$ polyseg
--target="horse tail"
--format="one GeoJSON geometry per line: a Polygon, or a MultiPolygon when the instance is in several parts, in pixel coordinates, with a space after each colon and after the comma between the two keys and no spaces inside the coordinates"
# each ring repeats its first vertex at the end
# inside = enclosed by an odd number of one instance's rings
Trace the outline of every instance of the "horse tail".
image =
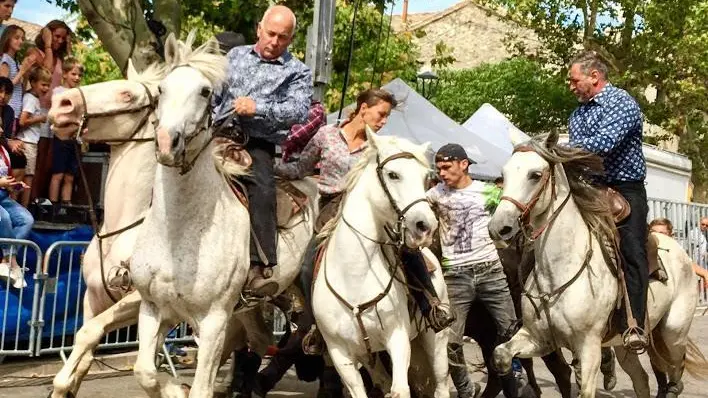
{"type": "Polygon", "coordinates": [[[698,346],[689,338],[688,341],[684,363],[685,369],[690,375],[699,380],[708,380],[708,361],[703,354],[698,346]]]}

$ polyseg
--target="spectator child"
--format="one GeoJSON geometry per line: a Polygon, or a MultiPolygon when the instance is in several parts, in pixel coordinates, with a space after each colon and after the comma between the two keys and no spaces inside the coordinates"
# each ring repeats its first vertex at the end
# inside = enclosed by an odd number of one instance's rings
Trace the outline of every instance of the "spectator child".
{"type": "Polygon", "coordinates": [[[25,33],[23,29],[16,25],[10,25],[4,31],[0,39],[0,51],[2,51],[2,57],[0,60],[0,76],[6,77],[10,78],[14,86],[12,96],[9,102],[15,113],[15,119],[19,118],[22,106],[23,86],[25,75],[29,73],[35,62],[35,58],[27,55],[21,64],[17,64],[16,55],[21,47],[25,37],[25,33]]]}
{"type": "MultiPolygon", "coordinates": [[[[45,68],[37,67],[29,74],[29,82],[32,89],[23,96],[23,107],[19,122],[20,128],[17,138],[23,142],[24,152],[26,160],[26,165],[23,180],[28,186],[32,186],[32,181],[36,170],[37,150],[37,145],[41,136],[42,130],[46,128],[47,114],[48,110],[41,107],[39,98],[48,92],[51,81],[51,75],[45,68]]],[[[27,207],[30,199],[30,191],[26,189],[23,193],[21,202],[23,206],[27,207]]]]}
{"type": "MultiPolygon", "coordinates": [[[[0,146],[0,238],[21,239],[26,239],[29,235],[34,221],[29,211],[10,197],[10,191],[20,191],[28,187],[22,182],[17,182],[11,174],[11,167],[8,153],[5,148],[0,146]]],[[[23,268],[17,263],[16,256],[15,247],[11,245],[6,245],[2,247],[3,258],[0,264],[0,279],[9,280],[13,287],[19,289],[26,286],[23,268]]]]}
{"type": "Polygon", "coordinates": [[[16,0],[0,0],[0,36],[7,26],[4,23],[11,18],[16,2],[16,0]]]}
{"type": "Polygon", "coordinates": [[[11,80],[6,77],[0,77],[0,118],[2,118],[2,123],[0,123],[0,127],[2,130],[1,144],[9,151],[11,150],[9,144],[9,139],[13,134],[15,126],[15,117],[13,109],[9,105],[9,100],[13,91],[13,85],[11,80]]]}
{"type": "MultiPolygon", "coordinates": [[[[52,139],[52,157],[51,178],[49,194],[49,200],[56,204],[59,200],[59,192],[61,187],[61,205],[70,205],[72,196],[74,176],[76,175],[78,168],[78,161],[76,151],[76,140],[61,140],[55,137],[52,139]]],[[[62,78],[62,86],[58,87],[53,90],[52,96],[65,90],[78,87],[83,73],[83,67],[74,57],[69,57],[64,60],[62,69],[63,73],[62,78]]]]}

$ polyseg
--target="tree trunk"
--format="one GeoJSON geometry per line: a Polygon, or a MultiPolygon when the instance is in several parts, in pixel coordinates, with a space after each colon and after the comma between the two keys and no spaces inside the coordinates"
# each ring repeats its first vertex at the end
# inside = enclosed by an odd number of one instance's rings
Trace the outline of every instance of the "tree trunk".
{"type": "Polygon", "coordinates": [[[170,32],[174,32],[179,37],[181,26],[181,15],[182,11],[179,0],[154,0],[154,18],[162,23],[167,28],[167,36],[170,32]]]}
{"type": "Polygon", "coordinates": [[[142,9],[138,0],[78,0],[78,4],[83,14],[100,39],[106,49],[116,62],[124,75],[128,61],[131,58],[138,72],[159,59],[155,49],[156,39],[147,26],[142,9]]]}

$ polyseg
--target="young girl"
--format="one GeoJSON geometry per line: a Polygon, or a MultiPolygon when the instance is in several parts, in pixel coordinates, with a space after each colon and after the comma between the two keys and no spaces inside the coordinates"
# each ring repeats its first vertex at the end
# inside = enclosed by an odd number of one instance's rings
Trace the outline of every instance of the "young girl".
{"type": "MultiPolygon", "coordinates": [[[[24,95],[23,100],[23,107],[19,122],[20,128],[17,138],[23,142],[26,165],[23,180],[30,187],[35,173],[37,155],[37,145],[43,130],[46,128],[47,114],[48,110],[40,105],[39,98],[49,92],[49,86],[51,82],[51,75],[45,68],[37,67],[29,74],[29,79],[31,90],[24,95]]],[[[30,190],[25,190],[20,201],[23,206],[27,207],[30,199],[30,190]]]]}
{"type": "MultiPolygon", "coordinates": [[[[52,175],[50,184],[49,197],[53,204],[59,202],[59,191],[61,186],[61,205],[70,205],[73,188],[73,183],[78,167],[78,161],[75,146],[77,145],[75,140],[61,140],[55,137],[52,141],[52,164],[51,171],[52,175]]],[[[74,57],[69,57],[63,61],[63,75],[62,86],[58,87],[54,89],[52,95],[54,95],[68,89],[78,87],[83,73],[83,67],[74,57]]]]}

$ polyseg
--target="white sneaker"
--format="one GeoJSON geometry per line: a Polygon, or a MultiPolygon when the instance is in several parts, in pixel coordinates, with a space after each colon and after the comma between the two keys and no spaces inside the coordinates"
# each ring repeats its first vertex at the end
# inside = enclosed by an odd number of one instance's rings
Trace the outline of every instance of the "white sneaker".
{"type": "Polygon", "coordinates": [[[24,279],[24,270],[20,267],[15,267],[10,269],[10,277],[13,282],[13,287],[18,288],[16,289],[21,289],[27,286],[27,284],[25,280],[24,279]]]}
{"type": "MultiPolygon", "coordinates": [[[[6,280],[11,279],[10,276],[10,271],[9,264],[5,262],[1,262],[3,263],[0,263],[0,280],[6,280]]],[[[4,285],[4,284],[5,283],[1,284],[4,285]]]]}

